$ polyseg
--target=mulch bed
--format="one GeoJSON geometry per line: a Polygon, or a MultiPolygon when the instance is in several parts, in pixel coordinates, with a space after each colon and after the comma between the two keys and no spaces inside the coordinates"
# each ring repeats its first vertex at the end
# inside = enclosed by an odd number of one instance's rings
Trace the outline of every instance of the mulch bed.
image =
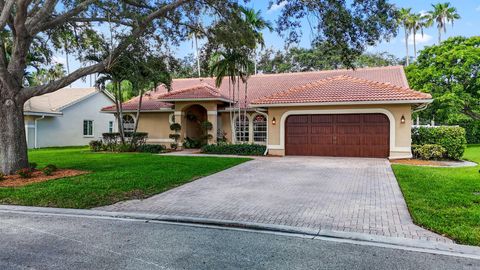
{"type": "Polygon", "coordinates": [[[18,175],[14,175],[4,176],[4,180],[0,180],[0,187],[19,187],[24,186],[29,184],[42,182],[68,177],[72,177],[88,173],[90,172],[85,171],[69,169],[59,169],[49,176],[47,176],[41,171],[34,171],[31,178],[22,178],[18,175]]]}
{"type": "Polygon", "coordinates": [[[449,166],[451,165],[447,162],[430,160],[409,159],[399,159],[397,160],[391,160],[390,162],[394,164],[414,165],[419,166],[449,166]]]}

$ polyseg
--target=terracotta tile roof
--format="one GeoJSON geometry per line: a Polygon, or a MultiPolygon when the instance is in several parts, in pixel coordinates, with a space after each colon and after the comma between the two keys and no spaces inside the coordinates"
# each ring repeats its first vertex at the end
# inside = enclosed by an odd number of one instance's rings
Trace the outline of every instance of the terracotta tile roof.
{"type": "MultiPolygon", "coordinates": [[[[173,104],[161,101],[157,99],[158,93],[154,91],[149,91],[143,96],[141,111],[157,111],[162,110],[169,109],[173,108],[173,104]]],[[[136,111],[138,106],[138,101],[139,97],[136,97],[122,104],[122,109],[125,111],[136,111]]],[[[102,111],[107,112],[116,112],[116,105],[107,107],[103,108],[102,111]]]]}
{"type": "Polygon", "coordinates": [[[385,83],[362,79],[344,75],[340,75],[320,80],[295,87],[285,91],[276,93],[270,96],[258,99],[251,102],[253,104],[273,104],[296,103],[317,103],[340,102],[378,101],[409,101],[431,99],[431,95],[395,85],[389,83],[385,83]]]}
{"type": "MultiPolygon", "coordinates": [[[[344,75],[353,77],[382,83],[386,83],[403,88],[409,88],[402,66],[391,66],[389,67],[361,68],[354,70],[334,70],[276,74],[262,74],[250,76],[248,80],[248,87],[247,104],[249,104],[254,100],[270,96],[276,93],[283,92],[295,87],[318,81],[327,78],[344,75]]],[[[172,82],[172,90],[176,91],[193,87],[200,84],[215,85],[215,78],[190,78],[188,79],[174,79],[172,82]]],[[[218,92],[226,97],[231,96],[228,79],[224,77],[222,85],[218,88],[218,92]]],[[[147,93],[152,100],[166,93],[167,89],[161,86],[154,90],[147,93]]],[[[166,106],[163,108],[171,108],[172,105],[168,103],[160,104],[150,104],[155,102],[148,100],[142,105],[142,109],[158,106],[166,106]]],[[[244,99],[244,84],[241,82],[240,89],[241,93],[240,98],[240,104],[245,104],[244,99]]],[[[138,98],[132,100],[127,102],[128,104],[138,98]]]]}
{"type": "Polygon", "coordinates": [[[160,95],[156,98],[162,101],[185,100],[205,99],[212,100],[217,100],[230,101],[230,99],[219,92],[219,90],[213,86],[206,83],[196,85],[184,89],[176,90],[166,93],[160,95]]]}

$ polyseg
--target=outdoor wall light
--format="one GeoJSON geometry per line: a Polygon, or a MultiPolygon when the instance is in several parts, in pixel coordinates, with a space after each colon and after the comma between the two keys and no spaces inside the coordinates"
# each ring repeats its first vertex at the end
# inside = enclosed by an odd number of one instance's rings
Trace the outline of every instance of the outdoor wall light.
{"type": "Polygon", "coordinates": [[[405,124],[405,120],[406,122],[405,117],[403,114],[400,121],[401,121],[401,124],[405,124]]]}
{"type": "Polygon", "coordinates": [[[274,116],[272,120],[272,125],[276,125],[276,119],[274,116]]]}

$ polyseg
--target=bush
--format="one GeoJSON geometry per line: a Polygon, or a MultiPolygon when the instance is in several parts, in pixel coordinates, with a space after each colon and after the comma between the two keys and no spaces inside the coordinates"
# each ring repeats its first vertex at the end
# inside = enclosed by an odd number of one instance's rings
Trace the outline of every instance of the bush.
{"type": "Polygon", "coordinates": [[[158,153],[162,152],[166,150],[165,146],[161,145],[147,144],[140,146],[137,151],[147,153],[158,153]]]}
{"type": "Polygon", "coordinates": [[[94,152],[98,152],[102,150],[104,146],[102,141],[100,140],[93,140],[89,142],[89,146],[91,151],[94,152]]]}
{"type": "Polygon", "coordinates": [[[56,170],[57,172],[58,168],[57,166],[52,164],[48,164],[48,165],[44,167],[47,168],[55,172],[56,170]]]}
{"type": "Polygon", "coordinates": [[[173,131],[177,131],[176,132],[181,130],[181,125],[178,123],[173,123],[170,125],[170,129],[173,131]]]}
{"type": "Polygon", "coordinates": [[[4,174],[0,172],[0,181],[4,180],[5,178],[4,174]]]}
{"type": "Polygon", "coordinates": [[[44,167],[46,168],[43,168],[42,172],[47,176],[49,176],[53,174],[53,172],[55,172],[55,170],[53,170],[53,169],[49,167],[44,167]]]}
{"type": "Polygon", "coordinates": [[[28,168],[32,169],[30,170],[35,170],[37,167],[38,166],[37,163],[33,162],[30,162],[28,166],[28,168]]]}
{"type": "Polygon", "coordinates": [[[412,144],[418,145],[435,144],[442,146],[446,150],[445,157],[451,159],[458,160],[462,157],[467,145],[465,130],[464,128],[457,126],[442,126],[438,127],[421,127],[412,129],[412,144]]]}
{"type": "Polygon", "coordinates": [[[462,122],[458,124],[465,129],[466,133],[466,139],[469,144],[480,144],[480,120],[475,120],[477,121],[472,121],[462,122]]]}
{"type": "Polygon", "coordinates": [[[31,178],[33,173],[33,169],[29,168],[25,168],[18,170],[17,173],[21,178],[31,178]]]}
{"type": "Polygon", "coordinates": [[[438,160],[444,158],[444,157],[446,153],[446,149],[440,145],[434,144],[426,144],[424,145],[412,145],[412,152],[414,157],[417,158],[427,160],[438,160]]]}
{"type": "Polygon", "coordinates": [[[178,144],[176,143],[171,143],[170,145],[171,149],[177,150],[176,149],[178,148],[178,144]]]}
{"type": "Polygon", "coordinates": [[[238,155],[252,155],[259,156],[264,154],[266,149],[266,145],[248,144],[213,144],[209,145],[202,146],[202,153],[215,154],[238,155]]]}
{"type": "Polygon", "coordinates": [[[127,143],[125,144],[119,144],[116,148],[117,151],[120,152],[134,152],[134,150],[131,146],[131,145],[127,143]]]}
{"type": "Polygon", "coordinates": [[[169,134],[169,138],[174,140],[177,141],[180,137],[182,135],[178,134],[169,134]]]}
{"type": "Polygon", "coordinates": [[[183,147],[187,149],[198,148],[200,148],[202,146],[202,142],[198,140],[192,139],[188,137],[184,139],[183,146],[183,147]]]}

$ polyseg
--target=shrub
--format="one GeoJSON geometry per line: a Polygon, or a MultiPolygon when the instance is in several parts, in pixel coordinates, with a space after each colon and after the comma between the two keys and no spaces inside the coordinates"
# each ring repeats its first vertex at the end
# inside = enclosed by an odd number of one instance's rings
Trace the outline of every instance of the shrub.
{"type": "Polygon", "coordinates": [[[412,144],[420,145],[433,144],[437,144],[442,146],[446,150],[445,157],[451,159],[458,160],[462,157],[467,145],[466,137],[464,128],[457,126],[441,126],[439,127],[421,127],[412,129],[412,144]]]}
{"type": "Polygon", "coordinates": [[[47,164],[49,165],[45,166],[45,168],[49,168],[50,170],[54,171],[54,172],[58,170],[58,167],[57,166],[52,164],[47,164]]]}
{"type": "Polygon", "coordinates": [[[30,162],[28,166],[28,168],[32,169],[30,170],[35,170],[37,167],[38,166],[37,163],[33,162],[30,162]]]}
{"type": "Polygon", "coordinates": [[[134,152],[134,151],[131,146],[130,144],[126,143],[124,144],[119,144],[116,149],[119,152],[134,152]]]}
{"type": "Polygon", "coordinates": [[[171,143],[170,145],[171,149],[177,150],[176,149],[178,148],[178,144],[176,143],[171,143]]]}
{"type": "Polygon", "coordinates": [[[183,146],[183,147],[187,149],[198,148],[200,148],[202,146],[202,142],[198,140],[196,140],[188,137],[184,139],[183,146]]]}
{"type": "Polygon", "coordinates": [[[147,153],[158,153],[162,152],[166,150],[165,146],[162,145],[146,144],[141,146],[137,149],[137,151],[147,153]]]}
{"type": "Polygon", "coordinates": [[[55,172],[55,170],[54,170],[50,167],[46,167],[44,168],[43,168],[42,172],[47,176],[49,176],[53,174],[53,172],[55,172]]]}
{"type": "Polygon", "coordinates": [[[29,168],[25,168],[18,170],[17,173],[21,178],[31,178],[33,173],[33,169],[29,168]]]}
{"type": "Polygon", "coordinates": [[[169,134],[169,138],[174,140],[177,141],[180,137],[182,135],[178,134],[169,134]]]}
{"type": "Polygon", "coordinates": [[[0,172],[0,181],[4,180],[5,178],[4,174],[0,172]]]}
{"type": "Polygon", "coordinates": [[[427,160],[438,160],[444,158],[444,157],[446,153],[446,149],[440,145],[434,144],[427,144],[423,145],[416,145],[412,146],[412,152],[415,158],[417,158],[427,160]]]}
{"type": "Polygon", "coordinates": [[[480,120],[475,120],[477,121],[469,121],[458,123],[461,127],[465,128],[466,134],[466,139],[469,144],[479,144],[480,142],[480,120]]]}
{"type": "Polygon", "coordinates": [[[215,154],[238,155],[255,155],[259,156],[264,154],[266,147],[265,145],[249,144],[213,144],[209,145],[202,146],[202,153],[215,154]]]}
{"type": "Polygon", "coordinates": [[[170,125],[170,129],[173,131],[180,131],[181,129],[181,125],[178,123],[173,123],[170,125]]]}
{"type": "Polygon", "coordinates": [[[102,141],[100,140],[93,140],[89,142],[89,146],[91,151],[94,152],[98,152],[102,150],[104,146],[102,141]]]}

